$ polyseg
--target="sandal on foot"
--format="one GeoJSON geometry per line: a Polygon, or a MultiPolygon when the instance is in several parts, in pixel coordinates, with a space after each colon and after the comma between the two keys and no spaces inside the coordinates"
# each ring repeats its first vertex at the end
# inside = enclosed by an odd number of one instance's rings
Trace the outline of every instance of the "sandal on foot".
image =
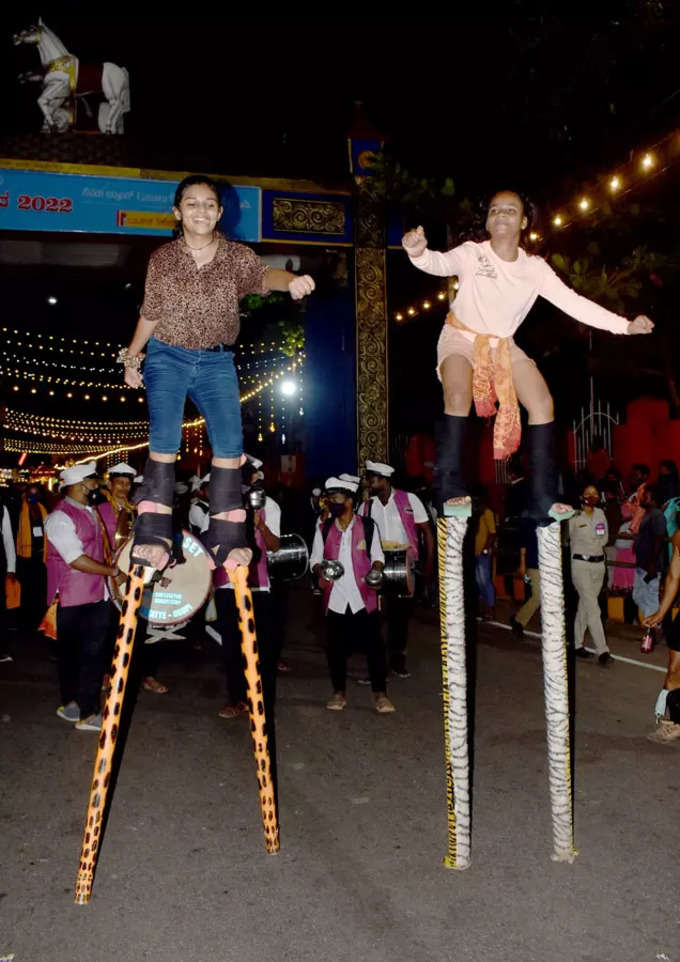
{"type": "Polygon", "coordinates": [[[248,713],[248,707],[246,703],[242,702],[239,702],[234,705],[227,705],[218,712],[218,717],[226,719],[232,719],[248,713]]]}
{"type": "Polygon", "coordinates": [[[158,694],[163,694],[168,692],[168,687],[152,676],[147,676],[143,681],[143,687],[144,691],[151,692],[158,694]]]}

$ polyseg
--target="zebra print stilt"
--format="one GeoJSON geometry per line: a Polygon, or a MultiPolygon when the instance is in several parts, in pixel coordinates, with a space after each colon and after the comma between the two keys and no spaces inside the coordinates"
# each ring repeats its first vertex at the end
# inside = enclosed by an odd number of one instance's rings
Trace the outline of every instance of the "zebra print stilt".
{"type": "Polygon", "coordinates": [[[448,851],[443,860],[446,867],[462,870],[470,866],[470,801],[467,708],[467,685],[462,547],[468,521],[467,517],[441,517],[437,524],[440,598],[440,617],[443,693],[448,832],[448,851]]]}
{"type": "Polygon", "coordinates": [[[537,529],[541,594],[542,644],[544,675],[544,690],[553,837],[553,849],[552,860],[572,862],[577,854],[573,842],[573,807],[571,773],[571,753],[569,723],[568,685],[560,527],[559,521],[537,529]]]}

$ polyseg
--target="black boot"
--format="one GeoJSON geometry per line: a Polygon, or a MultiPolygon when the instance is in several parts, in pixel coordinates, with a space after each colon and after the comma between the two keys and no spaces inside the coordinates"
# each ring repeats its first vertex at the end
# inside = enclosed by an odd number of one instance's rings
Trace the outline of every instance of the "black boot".
{"type": "Polygon", "coordinates": [[[437,426],[437,458],[434,483],[435,504],[438,514],[442,515],[444,502],[450,498],[464,497],[468,494],[463,473],[463,454],[468,422],[468,417],[445,414],[437,426]]]}
{"type": "Polygon", "coordinates": [[[539,425],[528,425],[527,432],[529,463],[529,514],[541,525],[550,524],[554,519],[549,516],[550,509],[557,500],[557,467],[555,447],[555,430],[554,421],[539,425]]]}

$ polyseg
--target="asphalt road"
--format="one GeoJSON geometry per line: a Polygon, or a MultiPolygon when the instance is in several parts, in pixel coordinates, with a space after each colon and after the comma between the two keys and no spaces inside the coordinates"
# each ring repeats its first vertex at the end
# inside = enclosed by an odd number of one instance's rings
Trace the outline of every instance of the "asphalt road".
{"type": "MultiPolygon", "coordinates": [[[[307,592],[294,592],[287,655],[294,671],[280,679],[277,717],[281,838],[280,855],[265,855],[247,721],[217,719],[223,696],[218,649],[173,644],[164,656],[160,676],[172,689],[166,696],[140,693],[130,725],[90,904],[74,905],[73,888],[97,736],[74,730],[57,717],[56,670],[38,637],[15,637],[16,662],[0,665],[0,825],[0,960],[14,953],[15,962],[307,962],[491,962],[633,962],[680,961],[680,918],[675,818],[680,778],[678,750],[646,741],[662,673],[619,661],[607,669],[590,662],[575,665],[575,837],[579,855],[573,865],[552,863],[539,643],[530,637],[520,644],[502,627],[481,626],[476,652],[472,865],[465,873],[445,869],[446,827],[438,629],[432,612],[420,612],[411,627],[413,678],[390,685],[397,713],[380,717],[372,710],[370,690],[350,682],[348,711],[339,714],[323,710],[329,687],[317,624],[307,592]]],[[[622,629],[611,641],[613,652],[660,667],[665,651],[641,657],[632,629],[622,629]]]]}

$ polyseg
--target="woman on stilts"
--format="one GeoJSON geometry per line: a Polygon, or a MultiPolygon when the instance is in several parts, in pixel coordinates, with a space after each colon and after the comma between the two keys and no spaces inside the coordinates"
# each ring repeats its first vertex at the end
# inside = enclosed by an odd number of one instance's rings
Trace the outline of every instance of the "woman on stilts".
{"type": "Polygon", "coordinates": [[[470,240],[446,252],[429,251],[422,226],[405,234],[402,243],[414,266],[427,273],[443,277],[458,276],[459,287],[438,342],[437,373],[443,385],[445,412],[439,428],[436,484],[440,514],[446,501],[453,512],[468,493],[462,471],[462,459],[468,416],[473,398],[479,416],[492,416],[499,404],[494,430],[494,459],[505,459],[519,448],[521,433],[518,399],[528,412],[528,451],[530,471],[530,514],[542,525],[569,516],[571,507],[556,503],[557,484],[553,400],[538,367],[514,342],[513,336],[539,295],[582,323],[617,334],[650,334],[654,322],[642,314],[631,322],[570,290],[540,256],[527,254],[521,245],[522,234],[528,227],[529,212],[521,196],[513,191],[501,191],[492,197],[485,224],[489,239],[479,244],[470,240]]]}
{"type": "Polygon", "coordinates": [[[251,552],[247,549],[240,469],[243,451],[239,390],[232,349],[240,331],[239,300],[249,293],[265,295],[272,291],[288,291],[296,301],[315,290],[312,278],[268,267],[250,248],[227,240],[216,228],[223,212],[218,185],[206,176],[195,175],[185,178],[177,188],[173,210],[180,229],[180,237],[156,250],[150,258],[140,319],[128,350],[123,352],[126,384],[134,388],[142,387],[141,362],[143,349],[147,347],[144,373],[150,422],[150,451],[138,497],[138,520],[135,529],[131,561],[162,570],[170,560],[172,537],[172,512],[176,457],[181,441],[181,424],[187,395],[205,418],[212,452],[209,527],[204,541],[213,554],[216,566],[248,565],[251,552]]]}

